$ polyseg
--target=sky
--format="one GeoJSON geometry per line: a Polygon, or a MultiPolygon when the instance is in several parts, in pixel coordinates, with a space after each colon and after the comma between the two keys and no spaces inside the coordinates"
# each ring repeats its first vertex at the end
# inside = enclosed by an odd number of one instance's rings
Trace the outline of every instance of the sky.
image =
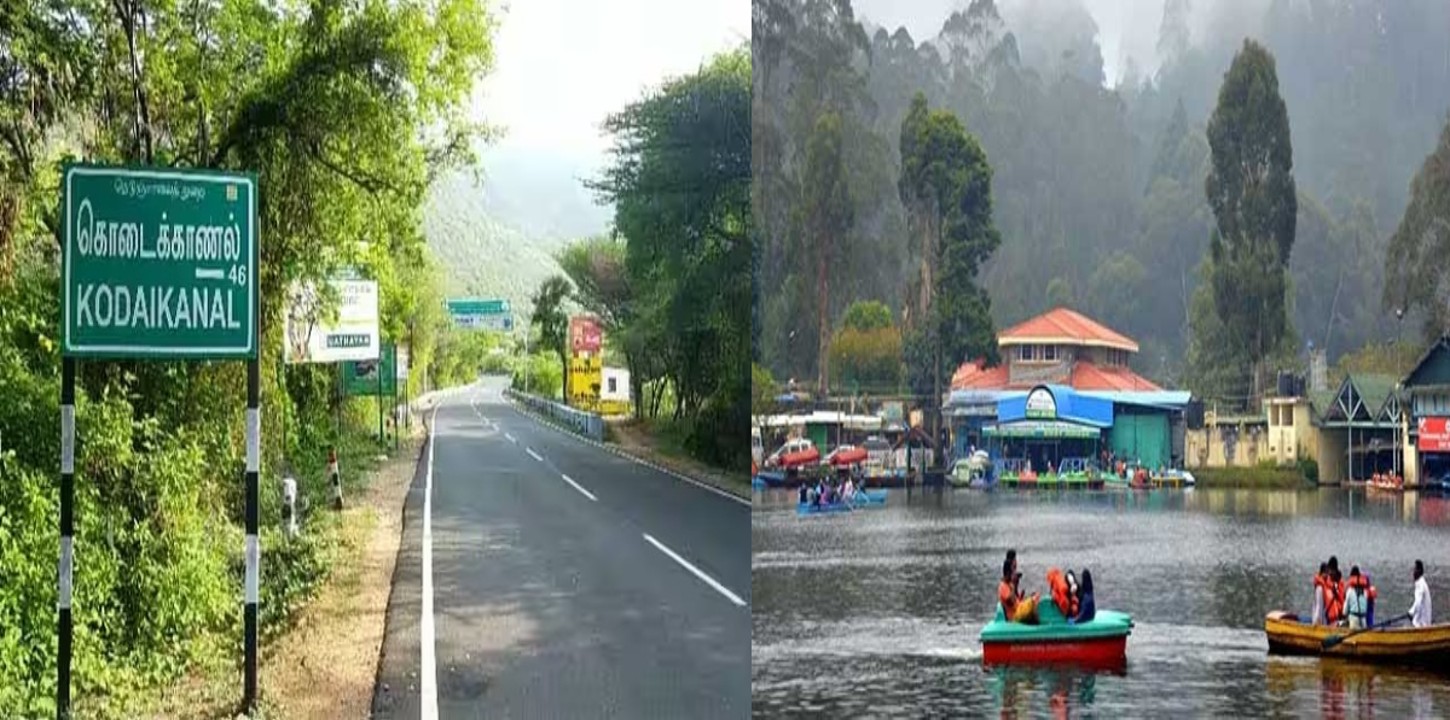
{"type": "MultiPolygon", "coordinates": [[[[746,0],[504,0],[495,37],[495,67],[474,96],[473,117],[503,128],[506,134],[481,153],[493,193],[510,194],[507,213],[530,213],[525,199],[541,192],[580,193],[581,198],[593,196],[578,188],[580,176],[594,176],[606,161],[611,141],[600,129],[604,119],[668,78],[694,72],[713,55],[749,41],[751,4],[746,0]]],[[[608,209],[598,209],[599,221],[599,231],[610,214],[608,209]]],[[[549,218],[524,218],[524,224],[549,218]]]]}

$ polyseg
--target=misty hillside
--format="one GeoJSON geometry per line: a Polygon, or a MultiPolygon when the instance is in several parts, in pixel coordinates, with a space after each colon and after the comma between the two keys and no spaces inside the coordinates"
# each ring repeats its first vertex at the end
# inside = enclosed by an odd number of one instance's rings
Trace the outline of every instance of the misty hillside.
{"type": "Polygon", "coordinates": [[[594,193],[583,182],[596,176],[598,171],[580,158],[561,151],[545,152],[535,148],[514,148],[505,144],[485,151],[481,158],[485,171],[483,194],[484,207],[489,216],[531,236],[572,238],[589,236],[604,232],[612,217],[612,208],[596,204],[594,193]]]}
{"type": "Polygon", "coordinates": [[[512,224],[499,220],[490,213],[484,190],[467,173],[453,173],[438,179],[430,189],[424,210],[424,232],[436,259],[446,272],[449,294],[505,298],[513,305],[518,322],[522,322],[529,312],[529,298],[543,278],[560,271],[553,255],[572,238],[565,236],[527,233],[512,224]]]}
{"type": "Polygon", "coordinates": [[[1198,0],[1146,0],[1128,38],[1119,26],[1113,73],[1107,72],[1099,22],[1115,4],[1104,0],[857,0],[757,0],[754,136],[767,162],[754,167],[762,232],[760,338],[763,360],[779,376],[814,375],[816,348],[791,339],[816,336],[819,315],[834,324],[854,300],[881,300],[900,316],[919,274],[920,250],[911,237],[899,191],[901,127],[915,93],[923,93],[931,108],[949,111],[982,147],[991,170],[992,221],[1002,238],[977,279],[990,299],[990,317],[999,329],[1061,304],[1088,313],[1140,341],[1137,369],[1168,383],[1184,380],[1192,320],[1214,221],[1204,194],[1211,156],[1205,130],[1230,63],[1250,37],[1272,54],[1288,120],[1299,209],[1288,269],[1292,345],[1325,347],[1332,360],[1371,342],[1417,335],[1423,325],[1403,289],[1385,280],[1389,240],[1407,210],[1411,180],[1433,148],[1450,111],[1450,3],[1426,0],[1198,0]],[[852,206],[848,229],[832,248],[839,272],[826,308],[818,309],[816,273],[801,221],[808,188],[803,176],[813,117],[840,115],[845,179],[852,206]],[[1125,48],[1152,47],[1151,57],[1124,56],[1125,48]],[[1392,310],[1408,304],[1402,328],[1392,310]]]}

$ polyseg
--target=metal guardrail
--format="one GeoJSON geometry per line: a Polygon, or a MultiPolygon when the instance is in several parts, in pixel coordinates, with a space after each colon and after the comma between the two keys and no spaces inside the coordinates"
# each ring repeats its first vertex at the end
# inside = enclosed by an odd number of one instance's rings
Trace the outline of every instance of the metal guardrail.
{"type": "Polygon", "coordinates": [[[599,442],[604,440],[604,423],[602,417],[596,414],[578,410],[554,401],[530,394],[521,393],[507,388],[506,394],[536,412],[556,421],[580,435],[599,442]]]}

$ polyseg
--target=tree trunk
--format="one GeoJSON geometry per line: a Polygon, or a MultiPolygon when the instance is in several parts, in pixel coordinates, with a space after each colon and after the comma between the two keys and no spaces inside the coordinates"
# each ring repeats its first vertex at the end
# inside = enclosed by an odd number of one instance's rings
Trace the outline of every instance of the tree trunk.
{"type": "Polygon", "coordinates": [[[146,164],[153,163],[152,139],[148,100],[142,77],[142,71],[136,42],[138,8],[134,0],[115,0],[114,6],[126,37],[132,81],[133,98],[136,105],[134,119],[139,153],[146,164]]]}
{"type": "Polygon", "coordinates": [[[817,260],[818,345],[818,387],[820,395],[824,397],[829,396],[829,340],[830,334],[828,273],[826,244],[830,240],[819,236],[817,244],[818,251],[817,260]]]}

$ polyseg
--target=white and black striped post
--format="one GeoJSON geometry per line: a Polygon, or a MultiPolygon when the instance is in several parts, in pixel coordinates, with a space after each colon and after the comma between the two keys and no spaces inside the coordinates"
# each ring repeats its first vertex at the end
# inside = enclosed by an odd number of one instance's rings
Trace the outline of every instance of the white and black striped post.
{"type": "Polygon", "coordinates": [[[259,590],[259,562],[258,517],[260,448],[259,375],[259,361],[254,358],[247,361],[246,458],[245,481],[245,528],[244,691],[243,707],[249,713],[256,708],[257,692],[257,619],[257,609],[259,590]]]}
{"type": "Polygon", "coordinates": [[[71,608],[73,553],[73,506],[74,484],[75,414],[75,360],[70,357],[62,357],[61,416],[60,539],[58,573],[58,608],[57,717],[63,720],[71,716],[70,687],[72,644],[72,621],[71,608]]]}

